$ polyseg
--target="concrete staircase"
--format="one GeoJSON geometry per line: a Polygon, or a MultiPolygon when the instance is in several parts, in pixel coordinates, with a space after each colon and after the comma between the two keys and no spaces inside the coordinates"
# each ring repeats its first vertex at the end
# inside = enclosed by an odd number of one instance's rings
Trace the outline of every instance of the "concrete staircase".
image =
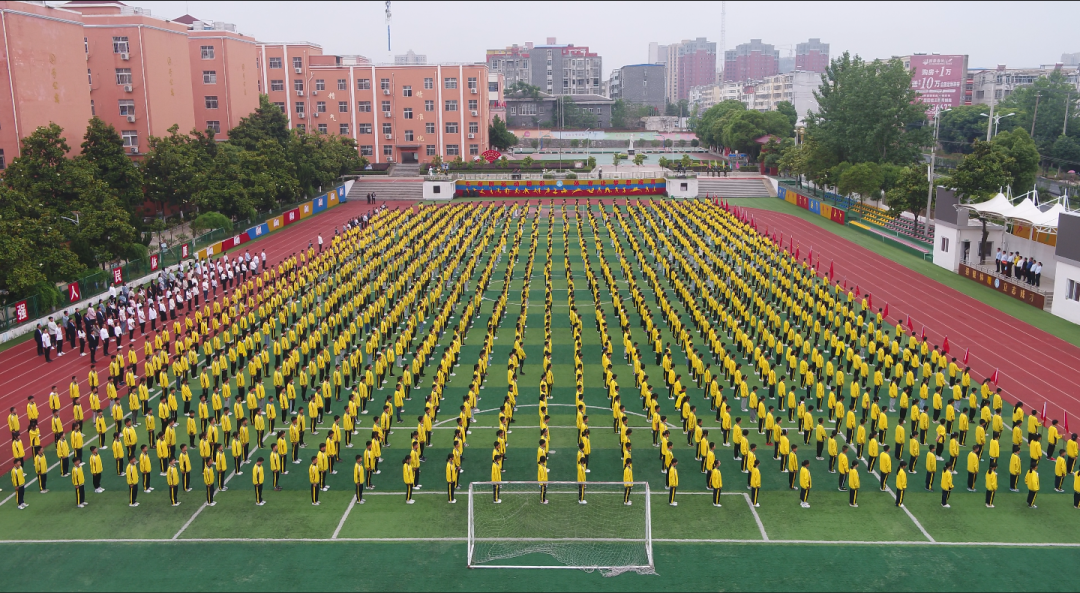
{"type": "Polygon", "coordinates": [[[397,178],[418,177],[420,174],[420,167],[419,163],[396,163],[391,169],[389,173],[389,177],[397,178]]]}
{"type": "Polygon", "coordinates": [[[380,178],[376,179],[364,178],[357,179],[348,194],[349,201],[363,202],[368,194],[374,192],[378,200],[397,200],[418,201],[423,199],[423,179],[418,177],[411,178],[380,178]]]}
{"type": "Polygon", "coordinates": [[[714,177],[706,177],[698,176],[698,196],[703,197],[707,196],[725,198],[742,198],[773,197],[771,186],[766,178],[714,177]]]}

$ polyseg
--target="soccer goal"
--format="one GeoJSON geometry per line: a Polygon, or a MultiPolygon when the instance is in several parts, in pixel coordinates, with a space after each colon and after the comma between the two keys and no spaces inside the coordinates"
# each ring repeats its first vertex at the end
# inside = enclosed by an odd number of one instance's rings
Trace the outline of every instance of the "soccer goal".
{"type": "Polygon", "coordinates": [[[585,505],[579,502],[579,484],[575,482],[546,482],[546,505],[541,501],[541,482],[499,482],[499,504],[494,501],[493,482],[471,482],[468,491],[468,567],[476,568],[578,569],[612,576],[631,571],[641,574],[654,574],[651,531],[650,492],[648,482],[634,482],[629,497],[630,505],[624,504],[625,490],[622,482],[588,482],[584,494],[585,505]]]}

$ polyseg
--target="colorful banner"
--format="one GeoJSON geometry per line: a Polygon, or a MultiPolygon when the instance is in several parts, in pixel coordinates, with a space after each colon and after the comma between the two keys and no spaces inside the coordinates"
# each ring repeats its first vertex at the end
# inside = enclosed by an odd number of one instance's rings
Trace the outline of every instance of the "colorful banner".
{"type": "Polygon", "coordinates": [[[68,285],[69,302],[73,303],[79,301],[81,298],[81,293],[80,288],[78,282],[73,282],[68,285]]]}
{"type": "Polygon", "coordinates": [[[299,219],[303,220],[309,217],[313,214],[313,202],[307,202],[299,206],[299,219]]]}
{"type": "Polygon", "coordinates": [[[253,239],[258,238],[264,235],[269,233],[269,228],[268,224],[264,223],[246,230],[246,234],[253,239]]]}
{"type": "Polygon", "coordinates": [[[347,196],[344,185],[342,185],[335,188],[338,197],[338,201],[341,203],[347,202],[347,196]]]}
{"type": "Polygon", "coordinates": [[[525,181],[490,181],[460,180],[455,183],[455,196],[472,196],[522,198],[535,197],[612,197],[628,195],[654,195],[666,193],[666,179],[643,179],[621,180],[547,180],[525,181]]]}
{"type": "Polygon", "coordinates": [[[18,302],[15,306],[15,318],[17,323],[21,323],[27,321],[29,318],[28,308],[25,300],[18,302]]]}
{"type": "Polygon", "coordinates": [[[112,269],[112,278],[114,284],[119,284],[123,283],[123,271],[121,267],[117,267],[112,269]]]}
{"type": "Polygon", "coordinates": [[[184,243],[181,247],[181,258],[184,259],[188,258],[190,255],[190,244],[184,243]]]}
{"type": "Polygon", "coordinates": [[[845,224],[846,212],[841,208],[828,204],[824,203],[817,199],[808,197],[784,187],[779,187],[777,193],[778,198],[829,219],[839,224],[845,224]]]}
{"type": "Polygon", "coordinates": [[[814,199],[808,199],[808,210],[816,214],[821,214],[821,201],[814,199]]]}
{"type": "Polygon", "coordinates": [[[313,214],[321,212],[327,209],[327,196],[323,195],[316,198],[312,201],[312,212],[313,214]]]}
{"type": "Polygon", "coordinates": [[[267,226],[271,232],[278,230],[284,227],[285,225],[283,216],[278,216],[267,220],[267,226]]]}
{"type": "Polygon", "coordinates": [[[297,208],[286,212],[282,215],[284,225],[288,225],[300,220],[300,210],[301,209],[297,208]]]}
{"type": "Polygon", "coordinates": [[[339,203],[339,194],[337,190],[332,190],[326,194],[327,200],[327,208],[333,207],[339,203]]]}
{"type": "Polygon", "coordinates": [[[151,254],[149,258],[150,260],[150,267],[151,271],[157,271],[159,267],[159,254],[151,254]]]}

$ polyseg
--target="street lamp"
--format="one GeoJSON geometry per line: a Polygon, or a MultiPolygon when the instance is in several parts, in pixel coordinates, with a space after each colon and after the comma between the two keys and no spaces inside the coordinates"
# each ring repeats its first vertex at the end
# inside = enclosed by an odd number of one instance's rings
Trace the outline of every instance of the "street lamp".
{"type": "Polygon", "coordinates": [[[983,117],[987,117],[992,119],[993,128],[993,136],[997,135],[1000,120],[1017,114],[1013,112],[1003,115],[997,115],[979,114],[983,117]]]}
{"type": "Polygon", "coordinates": [[[72,211],[75,217],[74,219],[68,217],[62,216],[57,216],[60,218],[69,221],[78,226],[80,222],[79,217],[80,211],[72,211]]]}
{"type": "MultiPolygon", "coordinates": [[[[938,140],[941,114],[945,112],[951,111],[951,109],[935,109],[934,116],[934,131],[930,163],[928,171],[928,196],[925,214],[924,234],[929,239],[930,235],[929,218],[932,203],[934,188],[934,172],[936,157],[936,147],[938,140]]],[[[915,222],[917,227],[917,214],[915,222]]]]}

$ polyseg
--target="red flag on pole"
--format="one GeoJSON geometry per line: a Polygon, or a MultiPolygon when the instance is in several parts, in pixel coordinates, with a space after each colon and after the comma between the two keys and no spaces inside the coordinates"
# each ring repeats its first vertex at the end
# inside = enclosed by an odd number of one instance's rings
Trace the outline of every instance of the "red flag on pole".
{"type": "Polygon", "coordinates": [[[873,309],[872,296],[870,293],[867,293],[868,304],[868,308],[873,309]]]}
{"type": "MultiPolygon", "coordinates": [[[[944,338],[942,346],[944,354],[949,354],[950,350],[949,342],[948,339],[947,334],[944,338]]],[[[966,365],[966,360],[965,363],[966,365]]]]}
{"type": "Polygon", "coordinates": [[[847,289],[847,281],[845,277],[843,285],[843,289],[846,293],[847,289]]]}
{"type": "Polygon", "coordinates": [[[998,384],[999,376],[999,370],[995,369],[994,373],[993,373],[990,381],[996,385],[998,384]]]}
{"type": "Polygon", "coordinates": [[[964,355],[963,362],[965,366],[968,365],[970,348],[967,348],[964,355]]]}
{"type": "Polygon", "coordinates": [[[926,337],[926,327],[924,324],[922,327],[920,338],[921,340],[925,341],[926,337]]]}
{"type": "Polygon", "coordinates": [[[778,246],[780,246],[783,250],[783,234],[781,230],[778,246]]]}
{"type": "Polygon", "coordinates": [[[907,325],[908,331],[914,334],[914,329],[912,319],[909,314],[907,321],[907,325]]]}
{"type": "Polygon", "coordinates": [[[1070,434],[1070,431],[1068,421],[1067,411],[1063,410],[1064,422],[1064,431],[1066,434],[1070,434]]]}
{"type": "Polygon", "coordinates": [[[1047,402],[1044,401],[1044,403],[1041,418],[1041,423],[1045,426],[1047,423],[1047,402]]]}
{"type": "Polygon", "coordinates": [[[834,262],[830,260],[829,276],[830,282],[833,278],[834,274],[834,262]]]}
{"type": "Polygon", "coordinates": [[[889,314],[889,307],[887,301],[884,307],[883,315],[884,316],[882,317],[887,318],[889,314]]]}
{"type": "Polygon", "coordinates": [[[812,247],[811,245],[808,255],[808,259],[812,266],[813,260],[813,252],[812,247]]]}
{"type": "Polygon", "coordinates": [[[798,245],[795,249],[795,257],[797,261],[800,257],[800,250],[798,245]]]}
{"type": "Polygon", "coordinates": [[[856,293],[855,291],[856,297],[862,296],[861,295],[861,290],[858,284],[856,286],[856,293]]]}

